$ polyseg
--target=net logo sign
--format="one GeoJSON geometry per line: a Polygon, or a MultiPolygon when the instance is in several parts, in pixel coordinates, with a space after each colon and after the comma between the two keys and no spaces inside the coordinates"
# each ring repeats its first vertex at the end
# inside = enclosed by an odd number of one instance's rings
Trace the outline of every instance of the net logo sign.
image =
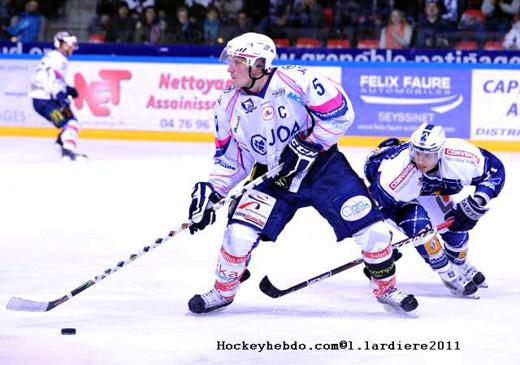
{"type": "Polygon", "coordinates": [[[99,73],[100,80],[91,81],[89,84],[80,72],[74,75],[74,85],[78,91],[79,97],[74,100],[74,106],[78,109],[83,109],[84,102],[86,104],[94,116],[103,117],[109,116],[111,111],[109,105],[119,105],[121,97],[121,83],[126,80],[130,80],[132,76],[131,72],[127,70],[100,70],[99,73]]]}

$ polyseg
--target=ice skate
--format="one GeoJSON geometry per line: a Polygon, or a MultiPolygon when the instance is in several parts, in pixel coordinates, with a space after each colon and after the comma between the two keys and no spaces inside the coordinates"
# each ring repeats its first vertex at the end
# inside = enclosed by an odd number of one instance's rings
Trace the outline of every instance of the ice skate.
{"type": "Polygon", "coordinates": [[[468,281],[472,281],[477,287],[482,288],[489,288],[485,281],[486,279],[482,272],[478,271],[475,266],[471,265],[467,260],[463,265],[457,266],[457,269],[461,275],[463,275],[468,281]]]}
{"type": "Polygon", "coordinates": [[[397,289],[398,288],[393,287],[379,296],[376,296],[377,301],[383,304],[386,310],[390,312],[404,313],[408,313],[414,311],[418,306],[418,302],[413,295],[404,293],[397,289]]]}
{"type": "Polygon", "coordinates": [[[60,132],[57,137],[55,141],[55,145],[60,151],[63,145],[63,143],[61,139],[61,135],[62,133],[60,132]]]}
{"type": "Polygon", "coordinates": [[[85,161],[89,158],[84,154],[80,154],[68,149],[62,148],[61,150],[62,154],[61,156],[63,161],[85,161]]]}
{"type": "Polygon", "coordinates": [[[203,294],[198,294],[194,296],[189,300],[188,304],[189,310],[193,313],[198,314],[211,312],[218,309],[223,308],[229,305],[233,302],[233,299],[228,299],[224,297],[214,288],[208,292],[203,294]]]}
{"type": "Polygon", "coordinates": [[[477,285],[472,281],[468,279],[463,275],[459,274],[453,269],[450,269],[444,272],[439,272],[441,279],[445,286],[449,289],[451,293],[457,296],[466,297],[475,299],[479,299],[479,297],[476,293],[478,289],[477,285]]]}

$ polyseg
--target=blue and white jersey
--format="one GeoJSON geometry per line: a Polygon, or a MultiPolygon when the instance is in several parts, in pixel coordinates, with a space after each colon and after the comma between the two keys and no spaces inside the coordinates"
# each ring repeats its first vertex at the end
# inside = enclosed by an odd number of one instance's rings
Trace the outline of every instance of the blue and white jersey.
{"type": "Polygon", "coordinates": [[[67,68],[67,58],[64,54],[57,50],[51,50],[41,60],[31,78],[31,89],[28,96],[34,99],[56,99],[56,95],[60,92],[66,92],[66,87],[67,85],[65,80],[67,68]]]}
{"type": "Polygon", "coordinates": [[[466,186],[475,186],[476,192],[488,201],[499,194],[505,181],[505,171],[502,162],[495,156],[486,150],[477,147],[461,139],[453,138],[448,138],[442,149],[437,168],[427,174],[423,174],[419,171],[410,157],[410,147],[409,142],[398,145],[374,150],[365,163],[365,175],[370,183],[370,191],[384,210],[391,210],[412,201],[420,196],[429,195],[450,195],[458,193],[466,186]]]}
{"type": "Polygon", "coordinates": [[[329,79],[305,67],[299,66],[284,66],[272,70],[265,86],[259,94],[251,94],[242,89],[228,88],[217,101],[214,117],[216,132],[216,153],[214,157],[214,166],[210,175],[209,181],[219,193],[225,195],[235,186],[248,175],[256,162],[266,165],[271,168],[279,164],[279,158],[284,148],[298,132],[307,131],[307,140],[313,143],[319,143],[326,150],[336,143],[351,125],[354,118],[354,111],[351,103],[342,87],[329,79]]]}

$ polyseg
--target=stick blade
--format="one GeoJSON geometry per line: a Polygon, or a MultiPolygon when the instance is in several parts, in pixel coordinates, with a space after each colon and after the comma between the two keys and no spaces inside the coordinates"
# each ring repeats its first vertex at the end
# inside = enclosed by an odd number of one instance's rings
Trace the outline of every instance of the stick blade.
{"type": "Polygon", "coordinates": [[[269,276],[264,276],[264,277],[259,284],[259,287],[262,292],[268,296],[272,298],[277,298],[283,295],[283,292],[276,288],[270,281],[268,277],[269,276]]]}
{"type": "Polygon", "coordinates": [[[11,297],[7,304],[6,309],[16,311],[42,312],[48,311],[49,307],[49,302],[39,302],[25,299],[17,297],[11,297]]]}

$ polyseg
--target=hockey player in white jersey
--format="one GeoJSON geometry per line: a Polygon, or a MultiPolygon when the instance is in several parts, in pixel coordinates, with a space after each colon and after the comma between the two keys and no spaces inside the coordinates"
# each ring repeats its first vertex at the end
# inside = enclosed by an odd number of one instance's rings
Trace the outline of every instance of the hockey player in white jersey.
{"type": "Polygon", "coordinates": [[[74,98],[78,97],[78,93],[75,88],[66,84],[66,75],[68,59],[77,48],[77,38],[68,32],[64,31],[57,33],[54,37],[54,45],[56,49],[48,52],[41,60],[31,78],[31,88],[29,95],[33,101],[33,106],[36,112],[54,124],[54,126],[60,130],[56,142],[60,149],[63,159],[76,161],[75,160],[85,159],[86,155],[76,153],[80,125],[71,110],[69,97],[74,98]]]}
{"type": "Polygon", "coordinates": [[[274,241],[299,208],[313,206],[334,229],[338,242],[350,236],[361,246],[365,263],[373,278],[375,298],[387,307],[407,312],[414,310],[418,304],[414,296],[400,291],[395,287],[395,267],[392,255],[390,228],[384,221],[361,178],[353,171],[344,155],[338,151],[337,142],[354,121],[354,111],[351,103],[341,86],[305,67],[297,66],[272,67],[272,62],[276,54],[275,45],[269,37],[255,33],[247,33],[228,41],[221,58],[226,64],[234,86],[224,91],[215,108],[216,150],[213,167],[207,181],[195,183],[188,217],[195,223],[189,228],[192,234],[215,221],[215,212],[211,210],[211,205],[226,196],[231,189],[242,181],[255,169],[254,176],[283,163],[283,169],[274,181],[267,181],[242,196],[230,213],[216,267],[216,278],[213,288],[204,294],[194,296],[188,303],[191,312],[204,313],[232,304],[241,284],[240,280],[251,258],[252,251],[262,239],[274,241]]]}
{"type": "Polygon", "coordinates": [[[370,183],[369,189],[374,199],[378,202],[385,217],[391,219],[407,236],[414,236],[423,230],[429,229],[450,217],[456,219],[448,230],[415,243],[416,250],[439,276],[443,282],[454,295],[471,296],[481,287],[486,287],[484,275],[467,260],[469,231],[488,210],[488,202],[499,195],[505,181],[504,166],[498,158],[488,151],[457,138],[446,138],[444,130],[441,126],[424,123],[413,133],[409,142],[403,143],[395,138],[386,139],[368,158],[365,165],[365,175],[370,183]],[[451,196],[458,193],[466,186],[475,186],[475,191],[457,204],[451,196]]]}

